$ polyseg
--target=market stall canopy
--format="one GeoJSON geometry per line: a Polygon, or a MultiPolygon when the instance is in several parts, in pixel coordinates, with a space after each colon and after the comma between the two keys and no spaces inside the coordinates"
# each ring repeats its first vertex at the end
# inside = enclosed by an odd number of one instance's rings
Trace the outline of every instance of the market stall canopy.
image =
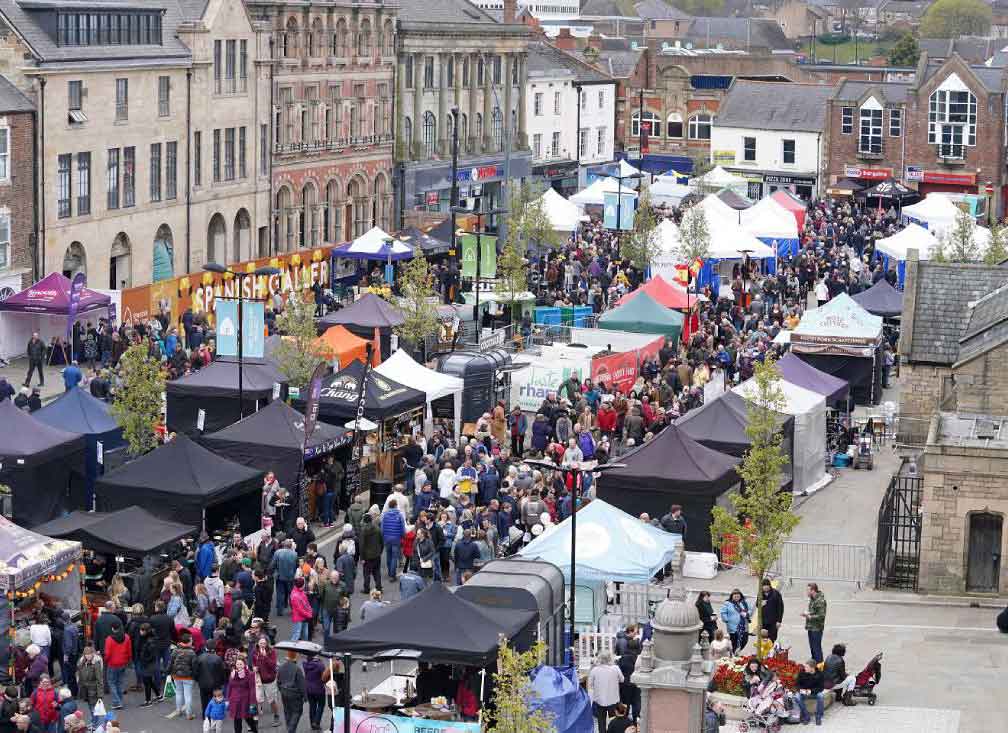
{"type": "Polygon", "coordinates": [[[421,661],[472,666],[485,666],[495,661],[501,635],[510,641],[535,619],[535,612],[511,609],[494,609],[469,602],[454,594],[443,583],[433,583],[421,592],[393,606],[370,621],[353,626],[347,630],[325,639],[325,650],[335,653],[347,653],[366,657],[397,649],[417,651],[421,661]]]}
{"type": "Polygon", "coordinates": [[[796,220],[790,212],[770,196],[761,200],[751,207],[740,214],[740,222],[743,229],[758,238],[797,239],[799,234],[796,220]]]}
{"type": "Polygon", "coordinates": [[[730,391],[719,395],[716,399],[706,402],[699,408],[691,410],[677,420],[675,424],[684,431],[688,437],[707,447],[725,454],[741,457],[751,445],[751,441],[746,431],[749,423],[748,410],[745,400],[740,396],[730,391]]]}
{"type": "Polygon", "coordinates": [[[546,215],[554,230],[568,232],[576,231],[580,222],[587,219],[577,205],[569,201],[552,188],[547,188],[539,200],[546,215]]]}
{"type": "Polygon", "coordinates": [[[375,226],[353,241],[333,247],[331,255],[352,259],[395,261],[410,259],[415,255],[412,247],[397,240],[380,228],[375,226]]]}
{"type": "MultiPolygon", "coordinates": [[[[423,406],[427,395],[422,391],[409,387],[382,375],[371,369],[368,374],[365,386],[364,416],[376,422],[404,413],[412,409],[423,406]]],[[[355,360],[338,372],[323,380],[319,403],[319,419],[334,424],[342,424],[356,416],[359,397],[358,387],[365,367],[361,361],[355,360]]],[[[304,399],[299,399],[293,404],[297,407],[304,407],[304,399]]]]}
{"type": "Polygon", "coordinates": [[[51,538],[17,525],[0,515],[0,592],[8,592],[24,588],[33,583],[46,574],[60,571],[78,559],[81,554],[81,545],[77,542],[51,538]]]}
{"type": "Polygon", "coordinates": [[[603,314],[598,320],[599,329],[664,335],[675,341],[679,338],[684,320],[683,314],[663,306],[646,293],[641,293],[629,301],[603,314]]]}
{"type": "Polygon", "coordinates": [[[66,391],[57,398],[32,414],[35,419],[57,429],[83,434],[103,434],[118,431],[120,427],[111,413],[109,404],[92,396],[88,391],[78,388],[66,391]]]}
{"type": "Polygon", "coordinates": [[[709,227],[715,227],[727,224],[734,225],[738,224],[740,217],[739,212],[729,206],[720,198],[714,194],[708,194],[697,206],[705,213],[709,227]]]}
{"type": "Polygon", "coordinates": [[[791,332],[791,348],[795,352],[816,353],[847,354],[853,356],[872,357],[882,338],[882,318],[869,313],[848,295],[841,292],[822,306],[806,311],[797,327],[791,332]]]}
{"type": "Polygon", "coordinates": [[[617,170],[617,175],[624,178],[638,175],[642,172],[624,159],[620,159],[617,170]]]}
{"type": "Polygon", "coordinates": [[[901,317],[903,306],[903,293],[897,290],[885,279],[881,279],[870,288],[855,295],[851,298],[871,314],[885,318],[901,317]]]}
{"type": "Polygon", "coordinates": [[[123,554],[136,555],[145,555],[165,547],[197,531],[198,527],[160,519],[139,506],[133,506],[112,512],[76,511],[36,527],[35,531],[50,537],[72,540],[80,543],[86,548],[95,552],[113,555],[123,554]]]}
{"type": "Polygon", "coordinates": [[[875,244],[876,252],[881,253],[900,261],[906,261],[908,249],[918,249],[918,259],[927,260],[938,247],[939,243],[935,236],[929,231],[915,222],[909,222],[905,227],[891,236],[878,239],[875,244]]]}
{"type": "Polygon", "coordinates": [[[809,364],[789,351],[777,361],[776,365],[782,379],[787,382],[823,396],[829,404],[846,403],[850,390],[849,383],[845,380],[822,371],[809,364]]]}
{"type": "MultiPolygon", "coordinates": [[[[169,442],[101,477],[96,484],[98,508],[103,511],[113,511],[135,505],[139,500],[159,517],[203,527],[203,510],[238,499],[247,509],[246,513],[258,520],[261,514],[259,496],[263,471],[252,469],[226,459],[200,446],[184,435],[178,435],[169,442]]],[[[245,515],[241,526],[246,527],[245,515]]]]}
{"type": "Polygon", "coordinates": [[[356,359],[363,361],[367,359],[367,347],[368,341],[353,334],[343,326],[337,325],[328,328],[314,343],[315,353],[327,361],[337,361],[340,366],[347,364],[356,359]]]}
{"type": "Polygon", "coordinates": [[[751,207],[752,203],[747,199],[730,189],[724,189],[717,194],[718,198],[728,205],[728,206],[737,211],[742,211],[751,207]]]}
{"type": "MultiPolygon", "coordinates": [[[[6,311],[68,316],[70,311],[70,300],[71,280],[62,274],[54,272],[26,289],[0,301],[0,311],[6,311]]],[[[85,287],[82,292],[77,310],[77,316],[100,309],[107,309],[111,302],[111,297],[85,287]]]]}
{"type": "Polygon", "coordinates": [[[788,193],[781,190],[779,190],[771,194],[771,198],[791,213],[796,220],[799,232],[803,229],[806,215],[806,208],[805,204],[788,193]]]}
{"type": "Polygon", "coordinates": [[[720,201],[716,198],[709,197],[701,203],[708,222],[709,240],[707,259],[718,260],[742,259],[745,255],[755,259],[776,258],[777,251],[753,235],[745,231],[738,223],[738,212],[731,210],[731,215],[714,214],[710,211],[718,211],[717,207],[707,201],[720,201]]]}
{"type": "Polygon", "coordinates": [[[419,247],[424,255],[428,256],[441,255],[447,253],[451,247],[450,241],[444,241],[416,227],[408,227],[398,232],[396,238],[400,241],[411,247],[419,247]]]}
{"type": "Polygon", "coordinates": [[[628,197],[637,198],[637,192],[627,183],[620,184],[616,179],[609,177],[598,179],[585,189],[571,196],[569,201],[581,207],[590,205],[599,206],[604,205],[605,194],[620,194],[628,197]]]}
{"type": "Polygon", "coordinates": [[[843,178],[832,184],[827,189],[827,194],[832,195],[853,195],[863,191],[865,187],[860,183],[849,178],[843,178]]]}
{"type": "Polygon", "coordinates": [[[905,186],[901,183],[893,178],[889,178],[880,182],[862,193],[868,198],[886,198],[898,201],[918,196],[917,192],[905,186]]]}
{"type": "MultiPolygon", "coordinates": [[[[645,283],[634,290],[626,294],[616,301],[616,306],[622,305],[645,293],[657,302],[667,308],[678,309],[686,309],[689,305],[689,297],[685,289],[678,285],[668,282],[660,275],[656,275],[645,283]]],[[[694,297],[691,302],[697,303],[694,297]]]]}
{"type": "Polygon", "coordinates": [[[702,189],[714,189],[747,187],[748,183],[746,179],[727,171],[721,166],[716,166],[705,174],[697,178],[691,179],[691,184],[698,186],[702,189]]]}
{"type": "Polygon", "coordinates": [[[321,320],[319,325],[326,329],[334,325],[355,326],[366,328],[390,328],[403,325],[405,320],[401,311],[386,300],[373,293],[367,293],[350,305],[329,313],[321,320]]]}
{"type": "Polygon", "coordinates": [[[673,179],[667,179],[663,177],[658,177],[649,187],[649,192],[652,202],[655,206],[659,206],[663,204],[670,206],[679,206],[686,197],[690,194],[692,189],[689,186],[678,183],[673,179]]]}
{"type": "MultiPolygon", "coordinates": [[[[939,193],[930,193],[923,200],[908,206],[904,206],[900,212],[901,216],[905,221],[917,223],[939,238],[950,232],[955,225],[956,220],[963,210],[946,195],[939,193]]],[[[989,238],[989,231],[974,224],[974,238],[977,243],[984,247],[989,238]]]]}
{"type": "Polygon", "coordinates": [[[460,396],[464,389],[464,381],[460,378],[430,369],[416,362],[406,351],[399,349],[388,359],[375,369],[377,373],[406,386],[425,392],[429,403],[443,397],[455,395],[460,396]]]}
{"type": "Polygon", "coordinates": [[[544,665],[532,672],[530,710],[541,710],[551,716],[552,730],[556,733],[594,733],[596,729],[592,711],[592,702],[587,690],[580,685],[577,670],[574,666],[554,667],[544,665]]]}
{"type": "MultiPolygon", "coordinates": [[[[647,524],[643,524],[635,517],[600,499],[595,499],[579,510],[577,516],[576,578],[580,581],[610,581],[636,583],[648,583],[659,570],[674,560],[682,549],[682,538],[647,524]]],[[[525,558],[547,561],[560,568],[569,582],[572,527],[571,518],[550,528],[519,551],[519,555],[525,558]]]]}

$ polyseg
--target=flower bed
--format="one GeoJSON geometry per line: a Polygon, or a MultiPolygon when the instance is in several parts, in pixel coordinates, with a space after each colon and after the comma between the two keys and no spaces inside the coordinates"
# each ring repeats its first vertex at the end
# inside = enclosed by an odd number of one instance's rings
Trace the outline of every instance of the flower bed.
{"type": "MultiPolygon", "coordinates": [[[[743,672],[748,663],[756,659],[755,654],[741,657],[727,658],[718,661],[712,678],[715,691],[733,695],[744,695],[743,672]]],[[[776,673],[782,685],[788,690],[794,692],[797,688],[797,677],[802,668],[799,664],[789,659],[786,653],[782,653],[762,661],[766,668],[776,673]]]]}

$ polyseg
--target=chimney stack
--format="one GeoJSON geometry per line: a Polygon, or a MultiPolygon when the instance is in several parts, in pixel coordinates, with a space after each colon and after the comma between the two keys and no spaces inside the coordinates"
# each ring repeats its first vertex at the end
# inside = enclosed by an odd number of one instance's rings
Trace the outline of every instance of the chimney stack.
{"type": "Polygon", "coordinates": [[[564,27],[559,30],[559,33],[553,41],[553,45],[558,48],[567,51],[574,51],[576,48],[576,41],[572,35],[569,28],[564,27]]]}
{"type": "Polygon", "coordinates": [[[508,24],[513,24],[516,20],[516,0],[503,0],[503,23],[508,24]]]}

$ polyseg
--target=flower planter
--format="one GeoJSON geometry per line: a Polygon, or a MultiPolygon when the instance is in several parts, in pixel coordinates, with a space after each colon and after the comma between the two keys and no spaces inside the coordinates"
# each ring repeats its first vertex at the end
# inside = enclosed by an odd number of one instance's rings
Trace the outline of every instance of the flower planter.
{"type": "Polygon", "coordinates": [[[713,692],[708,694],[712,701],[721,703],[724,709],[724,713],[727,720],[745,720],[748,716],[746,705],[747,700],[744,696],[735,695],[719,692],[713,692]]]}

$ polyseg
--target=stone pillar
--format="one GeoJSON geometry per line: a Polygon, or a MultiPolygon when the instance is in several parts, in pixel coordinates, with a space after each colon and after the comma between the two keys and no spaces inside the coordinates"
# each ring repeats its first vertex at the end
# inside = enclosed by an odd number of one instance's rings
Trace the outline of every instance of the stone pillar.
{"type": "Polygon", "coordinates": [[[422,140],[423,128],[423,90],[424,82],[423,54],[413,54],[413,65],[414,69],[413,78],[414,85],[413,98],[413,124],[412,147],[410,154],[410,159],[417,159],[421,157],[416,155],[417,141],[422,140]]]}
{"type": "Polygon", "coordinates": [[[395,123],[395,139],[398,143],[398,150],[395,156],[404,161],[410,160],[410,152],[405,144],[404,133],[404,118],[410,115],[405,105],[406,96],[406,87],[405,83],[406,73],[406,55],[400,55],[396,61],[398,67],[396,72],[395,107],[397,113],[395,123]]]}
{"type": "Polygon", "coordinates": [[[447,70],[450,54],[440,53],[435,56],[437,67],[435,71],[437,75],[436,80],[438,99],[438,115],[435,138],[440,157],[444,157],[446,153],[450,156],[450,142],[446,143],[448,127],[447,121],[449,108],[448,99],[449,91],[447,85],[447,70]]]}
{"type": "Polygon", "coordinates": [[[505,134],[505,140],[509,138],[513,147],[516,136],[516,131],[512,125],[512,91],[513,87],[512,82],[513,66],[517,60],[516,54],[504,54],[502,63],[504,95],[502,115],[505,134]]]}
{"type": "MultiPolygon", "coordinates": [[[[475,75],[476,71],[476,59],[474,55],[470,53],[467,57],[470,69],[469,82],[466,92],[468,99],[467,127],[466,131],[467,139],[460,143],[460,156],[471,153],[472,149],[469,145],[469,141],[475,137],[475,125],[477,110],[477,88],[475,75]]],[[[478,141],[474,144],[480,145],[482,141],[478,141]]]]}
{"type": "Polygon", "coordinates": [[[527,54],[520,54],[516,57],[519,63],[518,94],[518,136],[523,149],[528,148],[527,133],[527,93],[528,85],[527,54]]]}
{"type": "Polygon", "coordinates": [[[485,57],[483,85],[483,113],[482,150],[487,151],[491,149],[492,131],[493,87],[493,55],[488,53],[485,57]]]}

